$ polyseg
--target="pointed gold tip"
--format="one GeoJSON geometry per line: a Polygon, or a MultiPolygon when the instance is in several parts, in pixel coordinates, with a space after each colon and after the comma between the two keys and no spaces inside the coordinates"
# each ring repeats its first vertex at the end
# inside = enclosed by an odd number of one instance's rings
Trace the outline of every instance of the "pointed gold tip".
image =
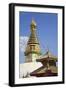
{"type": "Polygon", "coordinates": [[[36,27],[36,23],[34,19],[32,17],[32,20],[31,25],[35,25],[36,27]]]}

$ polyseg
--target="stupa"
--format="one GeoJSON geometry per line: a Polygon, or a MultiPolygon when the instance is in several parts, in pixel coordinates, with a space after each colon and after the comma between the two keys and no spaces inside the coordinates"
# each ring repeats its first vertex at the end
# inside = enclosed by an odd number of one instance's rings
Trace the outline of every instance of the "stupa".
{"type": "Polygon", "coordinates": [[[30,34],[27,44],[24,54],[25,56],[25,63],[21,64],[20,65],[20,78],[33,77],[29,75],[31,74],[30,73],[35,70],[41,67],[42,66],[41,62],[37,62],[36,60],[41,54],[40,46],[37,34],[36,30],[37,32],[37,25],[34,19],[32,19],[30,26],[30,32],[31,30],[30,34]]]}

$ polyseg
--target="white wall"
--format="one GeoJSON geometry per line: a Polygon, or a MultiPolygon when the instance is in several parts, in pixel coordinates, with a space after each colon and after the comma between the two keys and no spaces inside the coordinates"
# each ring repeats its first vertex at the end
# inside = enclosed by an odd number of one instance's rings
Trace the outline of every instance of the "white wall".
{"type": "MultiPolygon", "coordinates": [[[[54,5],[52,4],[57,5],[65,5],[66,8],[66,6],[65,2],[66,0],[4,0],[0,0],[0,90],[7,90],[5,89],[9,90],[13,89],[7,85],[8,83],[8,24],[9,26],[8,19],[8,4],[12,2],[16,2],[15,3],[17,2],[22,3],[34,3],[43,4],[47,4],[51,5],[49,4],[54,5]]],[[[50,90],[48,89],[53,90],[60,90],[64,89],[65,90],[66,86],[66,84],[62,84],[64,85],[50,85],[46,86],[48,85],[44,86],[42,86],[38,87],[40,86],[25,87],[21,88],[23,87],[13,88],[15,90],[21,89],[19,90],[25,89],[23,90],[30,89],[28,90],[34,89],[32,90],[36,89],[40,90],[40,89],[44,90],[42,89],[46,90],[50,90]]]]}

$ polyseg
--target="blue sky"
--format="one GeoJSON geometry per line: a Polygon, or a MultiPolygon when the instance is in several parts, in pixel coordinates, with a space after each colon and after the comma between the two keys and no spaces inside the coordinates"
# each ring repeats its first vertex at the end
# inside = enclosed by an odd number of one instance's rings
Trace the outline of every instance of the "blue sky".
{"type": "MultiPolygon", "coordinates": [[[[36,29],[37,36],[39,40],[41,49],[41,53],[42,51],[43,55],[46,51],[48,47],[50,51],[50,52],[57,56],[58,52],[58,25],[57,27],[58,20],[57,22],[58,18],[58,17],[56,13],[43,13],[29,12],[20,12],[19,15],[19,23],[20,29],[19,33],[20,31],[19,37],[24,37],[22,36],[27,37],[29,37],[30,33],[30,24],[32,20],[32,17],[34,19],[37,24],[37,31],[36,29]]],[[[20,63],[23,63],[25,59],[24,54],[23,50],[22,52],[21,49],[20,47],[19,54],[20,63]]]]}

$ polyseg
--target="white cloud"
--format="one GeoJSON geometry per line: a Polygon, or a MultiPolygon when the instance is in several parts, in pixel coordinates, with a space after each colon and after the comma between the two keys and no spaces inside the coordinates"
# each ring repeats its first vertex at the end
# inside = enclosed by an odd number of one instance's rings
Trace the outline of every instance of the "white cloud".
{"type": "Polygon", "coordinates": [[[24,52],[27,44],[28,38],[27,36],[20,36],[20,43],[19,41],[20,49],[23,53],[24,52]]]}

